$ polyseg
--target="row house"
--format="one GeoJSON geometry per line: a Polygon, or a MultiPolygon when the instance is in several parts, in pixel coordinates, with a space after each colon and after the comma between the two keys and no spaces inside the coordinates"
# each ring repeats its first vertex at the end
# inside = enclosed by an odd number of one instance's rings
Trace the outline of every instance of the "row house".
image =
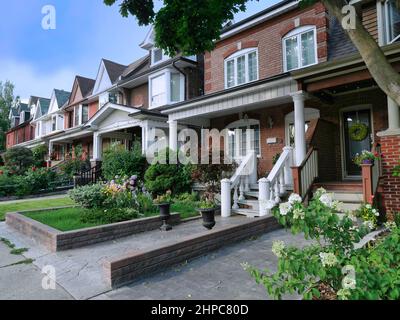
{"type": "MultiPolygon", "coordinates": [[[[279,203],[282,194],[293,189],[305,198],[317,185],[335,191],[347,202],[343,209],[355,209],[361,201],[372,202],[380,182],[388,211],[400,211],[400,179],[391,177],[391,170],[400,158],[400,122],[399,107],[380,90],[372,78],[356,49],[343,30],[340,22],[320,3],[304,8],[296,1],[287,0],[270,7],[249,18],[225,28],[214,49],[204,55],[204,95],[162,109],[161,113],[168,116],[171,149],[177,149],[177,138],[180,126],[195,123],[205,128],[224,130],[221,141],[231,156],[241,164],[234,176],[223,183],[222,214],[229,215],[231,211],[252,216],[261,214],[260,203],[279,203]],[[378,163],[372,168],[361,168],[353,163],[354,156],[364,150],[379,150],[383,152],[383,180],[378,180],[378,163]],[[366,132],[360,136],[356,134],[360,126],[366,132]],[[367,179],[361,170],[372,170],[367,179]],[[231,188],[234,192],[233,205],[230,198],[231,188]],[[249,172],[244,169],[252,167],[258,168],[249,172]]],[[[365,28],[383,48],[384,53],[396,69],[400,69],[398,61],[400,54],[400,15],[393,0],[375,1],[352,1],[361,14],[365,28]]]]}

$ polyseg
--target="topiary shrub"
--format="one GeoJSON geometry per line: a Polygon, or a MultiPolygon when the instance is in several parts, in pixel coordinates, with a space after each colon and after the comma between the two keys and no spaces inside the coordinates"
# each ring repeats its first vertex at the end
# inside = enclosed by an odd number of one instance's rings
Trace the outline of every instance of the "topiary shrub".
{"type": "Polygon", "coordinates": [[[174,195],[190,191],[193,182],[192,179],[192,174],[193,166],[189,164],[187,165],[179,164],[169,164],[169,152],[174,152],[167,150],[161,152],[152,165],[146,171],[144,179],[146,189],[154,196],[165,194],[166,191],[171,190],[174,195]],[[158,163],[160,159],[167,159],[167,164],[162,164],[158,163]]]}
{"type": "Polygon", "coordinates": [[[29,168],[34,164],[33,154],[31,150],[27,148],[23,147],[15,147],[6,151],[3,156],[4,157],[5,165],[17,174],[22,174],[29,168]]]}
{"type": "Polygon", "coordinates": [[[146,158],[142,154],[142,150],[140,144],[135,143],[131,151],[119,148],[115,146],[109,150],[105,152],[103,159],[102,166],[102,172],[105,179],[110,180],[114,179],[116,176],[125,177],[129,177],[134,175],[138,176],[140,180],[143,180],[145,169],[146,171],[147,163],[146,158]]]}

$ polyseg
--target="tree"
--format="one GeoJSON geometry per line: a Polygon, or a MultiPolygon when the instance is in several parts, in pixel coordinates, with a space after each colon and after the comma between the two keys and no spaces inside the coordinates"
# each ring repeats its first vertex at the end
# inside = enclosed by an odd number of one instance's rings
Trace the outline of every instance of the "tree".
{"type": "Polygon", "coordinates": [[[34,164],[33,155],[32,151],[30,149],[23,147],[15,147],[6,151],[3,156],[4,157],[5,165],[10,168],[18,174],[22,174],[30,167],[34,164]]]}
{"type": "Polygon", "coordinates": [[[14,93],[13,95],[14,86],[11,82],[7,81],[4,84],[0,81],[0,151],[5,151],[6,133],[10,128],[9,113],[11,108],[14,100],[14,93]]]}
{"type": "MultiPolygon", "coordinates": [[[[153,0],[121,0],[120,11],[122,16],[126,17],[130,14],[136,17],[140,25],[154,24],[156,36],[155,41],[158,47],[164,50],[171,56],[177,52],[181,52],[186,55],[191,55],[213,50],[216,40],[220,38],[222,26],[233,19],[235,13],[246,10],[246,3],[253,0],[205,0],[201,1],[195,0],[164,0],[164,5],[156,14],[153,0]]],[[[355,20],[357,28],[345,30],[351,40],[359,52],[372,76],[378,85],[386,94],[400,105],[400,76],[392,66],[377,43],[364,27],[360,15],[356,13],[355,20]]],[[[327,9],[340,21],[347,17],[348,12],[343,13],[342,9],[350,2],[345,0],[321,0],[327,9]]],[[[301,0],[301,5],[305,6],[315,4],[319,0],[301,0]]],[[[118,0],[103,0],[106,5],[114,5],[118,0]]],[[[396,0],[396,4],[400,8],[400,0],[396,0]]]]}

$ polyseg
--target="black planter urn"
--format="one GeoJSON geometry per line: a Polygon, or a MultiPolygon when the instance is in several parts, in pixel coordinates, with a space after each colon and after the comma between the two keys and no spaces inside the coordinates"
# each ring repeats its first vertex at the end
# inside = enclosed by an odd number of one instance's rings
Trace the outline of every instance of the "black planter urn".
{"type": "Polygon", "coordinates": [[[172,227],[168,222],[171,215],[170,214],[170,203],[165,203],[161,204],[158,204],[158,205],[160,212],[160,216],[163,222],[163,224],[160,228],[161,231],[168,231],[172,230],[172,227]]]}
{"type": "Polygon", "coordinates": [[[215,208],[212,208],[208,209],[199,209],[200,214],[201,213],[203,220],[203,226],[209,230],[211,230],[215,225],[216,224],[215,219],[215,208]]]}

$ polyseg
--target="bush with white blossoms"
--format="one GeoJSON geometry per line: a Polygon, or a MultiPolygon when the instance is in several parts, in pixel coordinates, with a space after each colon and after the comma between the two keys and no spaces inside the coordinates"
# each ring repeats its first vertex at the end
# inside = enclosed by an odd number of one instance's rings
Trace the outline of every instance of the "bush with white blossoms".
{"type": "Polygon", "coordinates": [[[376,228],[380,214],[379,211],[370,204],[363,204],[355,213],[357,217],[361,218],[364,222],[371,230],[376,228]]]}
{"type": "Polygon", "coordinates": [[[280,299],[286,294],[296,293],[302,295],[304,299],[320,299],[331,298],[343,300],[370,299],[400,299],[400,229],[394,224],[390,224],[390,234],[373,245],[369,244],[361,248],[355,248],[354,244],[359,242],[369,231],[370,225],[357,226],[354,217],[347,214],[339,216],[324,190],[320,189],[308,206],[304,206],[297,195],[292,195],[286,203],[282,204],[274,210],[273,214],[282,225],[290,229],[293,234],[302,233],[308,239],[313,239],[312,244],[299,248],[285,245],[282,241],[278,241],[273,244],[272,251],[278,258],[278,267],[276,273],[269,270],[260,270],[247,264],[245,270],[251,274],[257,282],[264,285],[268,294],[276,299],[280,299]],[[335,294],[328,297],[320,294],[327,288],[335,294]],[[348,273],[349,265],[355,274],[348,273]]]}

